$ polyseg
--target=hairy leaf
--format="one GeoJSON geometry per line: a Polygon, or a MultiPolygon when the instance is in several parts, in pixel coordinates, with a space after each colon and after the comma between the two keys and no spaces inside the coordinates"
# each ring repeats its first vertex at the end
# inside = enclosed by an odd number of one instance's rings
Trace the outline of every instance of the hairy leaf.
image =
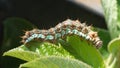
{"type": "Polygon", "coordinates": [[[63,43],[61,42],[64,48],[67,50],[76,58],[83,61],[88,64],[94,67],[95,68],[99,68],[100,67],[104,68],[105,64],[104,66],[104,62],[103,59],[100,53],[94,46],[95,45],[90,44],[90,42],[84,39],[77,36],[71,36],[67,37],[67,38],[66,42],[63,43]]]}
{"type": "Polygon", "coordinates": [[[111,37],[112,39],[118,37],[120,33],[120,0],[102,0],[102,3],[104,10],[105,15],[106,23],[110,32],[111,37]]]}
{"type": "Polygon", "coordinates": [[[59,57],[51,56],[49,57],[44,57],[31,61],[27,63],[23,64],[20,65],[20,68],[93,68],[87,64],[82,62],[83,61],[79,61],[74,59],[59,57]]]}
{"type": "Polygon", "coordinates": [[[74,57],[70,55],[69,52],[68,52],[64,49],[63,48],[61,45],[57,46],[53,44],[45,42],[46,43],[42,43],[38,41],[31,41],[31,42],[25,45],[12,49],[7,52],[4,53],[4,56],[10,56],[15,57],[26,61],[30,61],[33,60],[42,56],[56,56],[67,57],[72,58],[74,57]]]}

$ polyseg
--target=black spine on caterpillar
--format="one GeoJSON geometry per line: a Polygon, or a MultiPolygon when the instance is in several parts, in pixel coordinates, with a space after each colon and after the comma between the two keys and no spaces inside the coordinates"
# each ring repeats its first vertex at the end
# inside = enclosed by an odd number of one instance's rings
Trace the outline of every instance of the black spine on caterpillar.
{"type": "Polygon", "coordinates": [[[68,19],[66,20],[61,23],[60,23],[53,28],[47,29],[49,30],[44,30],[34,29],[30,31],[26,31],[25,35],[23,36],[22,37],[22,42],[25,44],[31,41],[32,40],[37,39],[41,41],[50,41],[55,42],[57,39],[62,38],[63,38],[67,35],[73,35],[74,34],[79,36],[85,39],[90,41],[94,44],[96,48],[98,48],[102,46],[102,42],[98,36],[97,32],[93,31],[92,32],[91,26],[87,26],[85,23],[81,23],[81,22],[77,20],[73,21],[73,20],[68,19]]]}

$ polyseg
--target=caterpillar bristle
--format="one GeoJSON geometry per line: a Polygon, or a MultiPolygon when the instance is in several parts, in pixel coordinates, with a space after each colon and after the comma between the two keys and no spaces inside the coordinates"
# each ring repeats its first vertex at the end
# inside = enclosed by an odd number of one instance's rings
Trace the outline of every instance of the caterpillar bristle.
{"type": "Polygon", "coordinates": [[[88,34],[90,37],[96,39],[97,36],[98,38],[98,36],[97,32],[90,31],[88,34]]]}
{"type": "Polygon", "coordinates": [[[86,23],[82,23],[78,20],[72,20],[68,19],[64,21],[63,22],[56,25],[56,26],[51,28],[47,30],[43,29],[43,30],[36,29],[36,28],[30,31],[26,31],[24,36],[20,37],[22,38],[22,42],[25,44],[29,42],[30,42],[30,41],[35,39],[36,40],[45,41],[54,42],[52,43],[56,42],[56,40],[60,39],[58,38],[64,39],[65,37],[66,36],[75,34],[76,35],[80,36],[80,37],[85,39],[91,42],[95,45],[96,48],[99,48],[102,44],[102,42],[98,36],[97,32],[93,31],[92,30],[92,26],[87,26],[86,23]]]}
{"type": "Polygon", "coordinates": [[[41,30],[41,34],[42,34],[46,36],[48,34],[48,30],[41,30]]]}
{"type": "Polygon", "coordinates": [[[25,40],[21,40],[20,43],[25,43],[25,40]]]}

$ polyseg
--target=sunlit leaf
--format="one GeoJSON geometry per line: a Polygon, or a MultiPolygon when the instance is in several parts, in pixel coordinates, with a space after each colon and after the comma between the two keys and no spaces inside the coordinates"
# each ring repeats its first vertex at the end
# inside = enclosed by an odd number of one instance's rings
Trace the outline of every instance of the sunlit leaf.
{"type": "Polygon", "coordinates": [[[30,61],[40,57],[43,56],[58,56],[72,58],[74,57],[70,55],[68,51],[67,53],[67,51],[63,49],[63,47],[59,45],[59,46],[54,45],[54,44],[49,43],[45,42],[47,43],[42,43],[38,41],[31,41],[31,42],[25,45],[12,49],[4,53],[4,56],[10,56],[18,58],[26,61],[30,61]]]}
{"type": "Polygon", "coordinates": [[[20,47],[12,49],[6,52],[5,52],[3,56],[10,56],[18,58],[26,61],[30,61],[40,57],[40,55],[38,55],[38,54],[28,50],[25,50],[25,46],[20,46],[20,47]]]}
{"type": "Polygon", "coordinates": [[[75,59],[76,58],[83,61],[88,64],[94,67],[95,68],[99,68],[100,67],[104,68],[105,64],[104,66],[104,62],[103,59],[100,53],[94,46],[94,45],[91,44],[86,40],[77,36],[71,36],[67,37],[66,43],[67,42],[66,44],[65,42],[63,43],[61,42],[64,48],[70,52],[74,57],[75,55],[75,59]]]}
{"type": "Polygon", "coordinates": [[[109,57],[107,63],[108,61],[108,66],[115,68],[120,68],[120,38],[116,38],[112,40],[108,45],[108,49],[110,53],[109,57]]]}
{"type": "Polygon", "coordinates": [[[37,59],[27,63],[23,64],[20,65],[20,68],[93,68],[87,64],[77,60],[68,58],[58,57],[43,57],[38,59],[37,59]]]}
{"type": "Polygon", "coordinates": [[[118,37],[120,33],[120,0],[102,0],[102,3],[104,10],[105,15],[106,23],[110,32],[111,37],[112,39],[118,37]]]}

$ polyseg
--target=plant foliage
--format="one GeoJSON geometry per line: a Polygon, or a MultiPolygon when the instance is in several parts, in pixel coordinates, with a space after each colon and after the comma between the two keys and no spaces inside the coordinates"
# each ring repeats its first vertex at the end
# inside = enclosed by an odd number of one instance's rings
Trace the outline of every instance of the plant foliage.
{"type": "MultiPolygon", "coordinates": [[[[58,42],[54,44],[53,43],[36,41],[32,41],[26,44],[26,45],[18,43],[21,40],[17,37],[22,36],[22,30],[26,29],[31,29],[35,26],[29,22],[23,19],[17,18],[10,18],[5,21],[4,22],[4,28],[5,26],[4,33],[4,37],[2,49],[4,53],[3,56],[9,56],[17,58],[25,61],[25,62],[20,64],[19,67],[20,68],[120,68],[120,46],[120,37],[118,37],[120,33],[120,20],[119,22],[120,13],[119,15],[120,5],[119,6],[120,1],[118,0],[102,0],[102,4],[104,9],[106,22],[109,31],[99,28],[94,28],[98,33],[103,42],[103,46],[99,49],[96,49],[92,43],[91,45],[88,41],[88,40],[81,38],[75,35],[69,36],[67,36],[64,40],[62,39],[58,40],[58,42]],[[9,49],[10,49],[12,50],[7,51],[5,51],[9,49]],[[14,48],[12,49],[10,48],[14,48]]],[[[10,62],[12,62],[11,60],[10,62]]]]}

